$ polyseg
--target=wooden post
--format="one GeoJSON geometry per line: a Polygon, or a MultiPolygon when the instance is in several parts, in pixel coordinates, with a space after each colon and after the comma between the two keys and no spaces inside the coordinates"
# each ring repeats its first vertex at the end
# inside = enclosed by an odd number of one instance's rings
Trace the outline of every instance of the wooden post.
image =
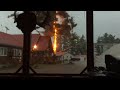
{"type": "Polygon", "coordinates": [[[87,29],[87,32],[86,30],[87,34],[87,68],[88,72],[93,70],[94,68],[94,46],[93,42],[94,44],[93,39],[93,11],[87,11],[86,14],[86,19],[87,27],[86,25],[87,29]]]}
{"type": "Polygon", "coordinates": [[[23,73],[24,75],[28,75],[29,73],[29,63],[30,57],[31,43],[31,33],[29,32],[24,32],[24,40],[23,53],[23,73]]]}
{"type": "Polygon", "coordinates": [[[23,74],[26,76],[30,75],[29,74],[29,67],[30,69],[29,63],[30,59],[31,45],[31,32],[35,29],[36,23],[36,15],[35,14],[28,11],[23,12],[25,13],[20,14],[16,20],[17,22],[17,26],[20,30],[21,28],[21,32],[22,31],[24,35],[24,39],[23,52],[23,67],[22,65],[23,69],[23,74]]]}

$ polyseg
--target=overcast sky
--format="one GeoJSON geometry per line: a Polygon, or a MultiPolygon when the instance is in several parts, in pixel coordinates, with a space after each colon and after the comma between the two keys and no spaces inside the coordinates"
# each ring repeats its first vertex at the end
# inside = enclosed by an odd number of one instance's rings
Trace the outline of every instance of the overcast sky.
{"type": "MultiPolygon", "coordinates": [[[[120,11],[94,11],[94,41],[96,41],[97,37],[103,35],[105,32],[115,35],[120,38],[120,11]]],[[[15,24],[13,18],[8,18],[6,17],[12,13],[14,12],[12,11],[0,11],[0,31],[5,32],[6,32],[6,29],[3,27],[6,26],[10,29],[8,32],[10,34],[16,34],[23,33],[17,28],[16,27],[16,22],[15,24]]],[[[67,12],[71,15],[69,16],[73,16],[75,21],[78,25],[74,28],[74,31],[78,33],[77,34],[81,36],[82,34],[86,35],[86,15],[84,11],[69,11],[67,12]]]]}

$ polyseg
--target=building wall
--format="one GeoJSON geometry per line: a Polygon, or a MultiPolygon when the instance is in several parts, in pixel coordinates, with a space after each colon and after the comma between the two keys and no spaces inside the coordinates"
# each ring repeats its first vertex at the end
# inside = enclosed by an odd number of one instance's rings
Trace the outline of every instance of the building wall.
{"type": "Polygon", "coordinates": [[[8,64],[9,62],[9,58],[5,56],[0,56],[0,64],[8,64]]]}
{"type": "Polygon", "coordinates": [[[70,59],[74,56],[68,53],[67,53],[65,54],[62,56],[61,55],[61,60],[72,60],[70,59]]]}
{"type": "Polygon", "coordinates": [[[0,64],[19,64],[19,59],[15,58],[11,58],[7,56],[0,56],[0,64]]]}
{"type": "Polygon", "coordinates": [[[21,60],[22,54],[22,49],[14,47],[5,46],[1,45],[3,46],[0,46],[0,64],[15,64],[19,63],[20,58],[21,60]]]}
{"type": "Polygon", "coordinates": [[[52,60],[53,60],[52,55],[48,53],[50,52],[46,50],[47,51],[36,51],[35,53],[35,51],[31,53],[31,57],[30,64],[33,64],[38,63],[36,64],[41,63],[48,62],[52,60]]]}

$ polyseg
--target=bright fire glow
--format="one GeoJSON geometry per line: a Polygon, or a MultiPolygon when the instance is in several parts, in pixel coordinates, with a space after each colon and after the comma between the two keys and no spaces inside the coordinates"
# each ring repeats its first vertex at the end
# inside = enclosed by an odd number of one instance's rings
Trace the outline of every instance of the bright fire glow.
{"type": "Polygon", "coordinates": [[[58,22],[54,21],[53,24],[53,28],[55,31],[54,36],[53,49],[53,50],[56,55],[57,45],[57,32],[56,23],[58,22]]]}
{"type": "Polygon", "coordinates": [[[33,49],[37,49],[37,45],[34,45],[33,49]]]}
{"type": "Polygon", "coordinates": [[[54,46],[53,47],[54,53],[56,53],[57,43],[57,29],[55,28],[54,41],[54,46]]]}
{"type": "Polygon", "coordinates": [[[56,23],[54,20],[54,25],[56,23]]]}

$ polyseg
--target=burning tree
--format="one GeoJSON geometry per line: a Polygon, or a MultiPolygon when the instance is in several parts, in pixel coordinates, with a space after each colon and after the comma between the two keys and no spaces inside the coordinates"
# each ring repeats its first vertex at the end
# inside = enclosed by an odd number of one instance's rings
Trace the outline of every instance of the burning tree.
{"type": "MultiPolygon", "coordinates": [[[[74,22],[73,17],[69,17],[71,16],[65,11],[28,11],[34,13],[36,15],[37,19],[37,24],[36,29],[41,28],[41,27],[45,29],[44,35],[45,34],[50,36],[54,36],[55,31],[53,27],[54,21],[58,22],[59,23],[55,23],[57,24],[55,25],[57,29],[57,47],[58,45],[57,51],[61,50],[63,48],[61,48],[63,44],[64,46],[69,47],[70,45],[70,43],[68,43],[65,45],[64,44],[65,41],[69,41],[71,39],[73,28],[77,26],[78,25],[74,22]],[[58,21],[58,17],[63,21],[60,23],[58,21]]],[[[17,11],[14,12],[14,13],[8,16],[9,17],[13,17],[13,15],[16,23],[17,17],[17,11]]]]}
{"type": "Polygon", "coordinates": [[[68,13],[65,11],[58,11],[56,16],[58,16],[62,19],[62,23],[60,24],[58,24],[59,31],[57,32],[61,35],[63,35],[69,37],[71,36],[71,31],[72,33],[73,28],[77,26],[77,23],[76,25],[74,21],[72,16],[71,18],[68,13]]]}
{"type": "Polygon", "coordinates": [[[57,31],[58,35],[57,38],[58,42],[58,46],[59,46],[57,50],[58,50],[58,51],[66,48],[71,47],[70,42],[69,42],[72,36],[73,28],[77,26],[78,25],[74,22],[73,17],[69,17],[71,16],[65,11],[57,11],[56,18],[58,16],[61,20],[62,18],[61,23],[57,23],[58,33],[57,31]],[[67,41],[69,43],[64,43],[67,41]]]}

